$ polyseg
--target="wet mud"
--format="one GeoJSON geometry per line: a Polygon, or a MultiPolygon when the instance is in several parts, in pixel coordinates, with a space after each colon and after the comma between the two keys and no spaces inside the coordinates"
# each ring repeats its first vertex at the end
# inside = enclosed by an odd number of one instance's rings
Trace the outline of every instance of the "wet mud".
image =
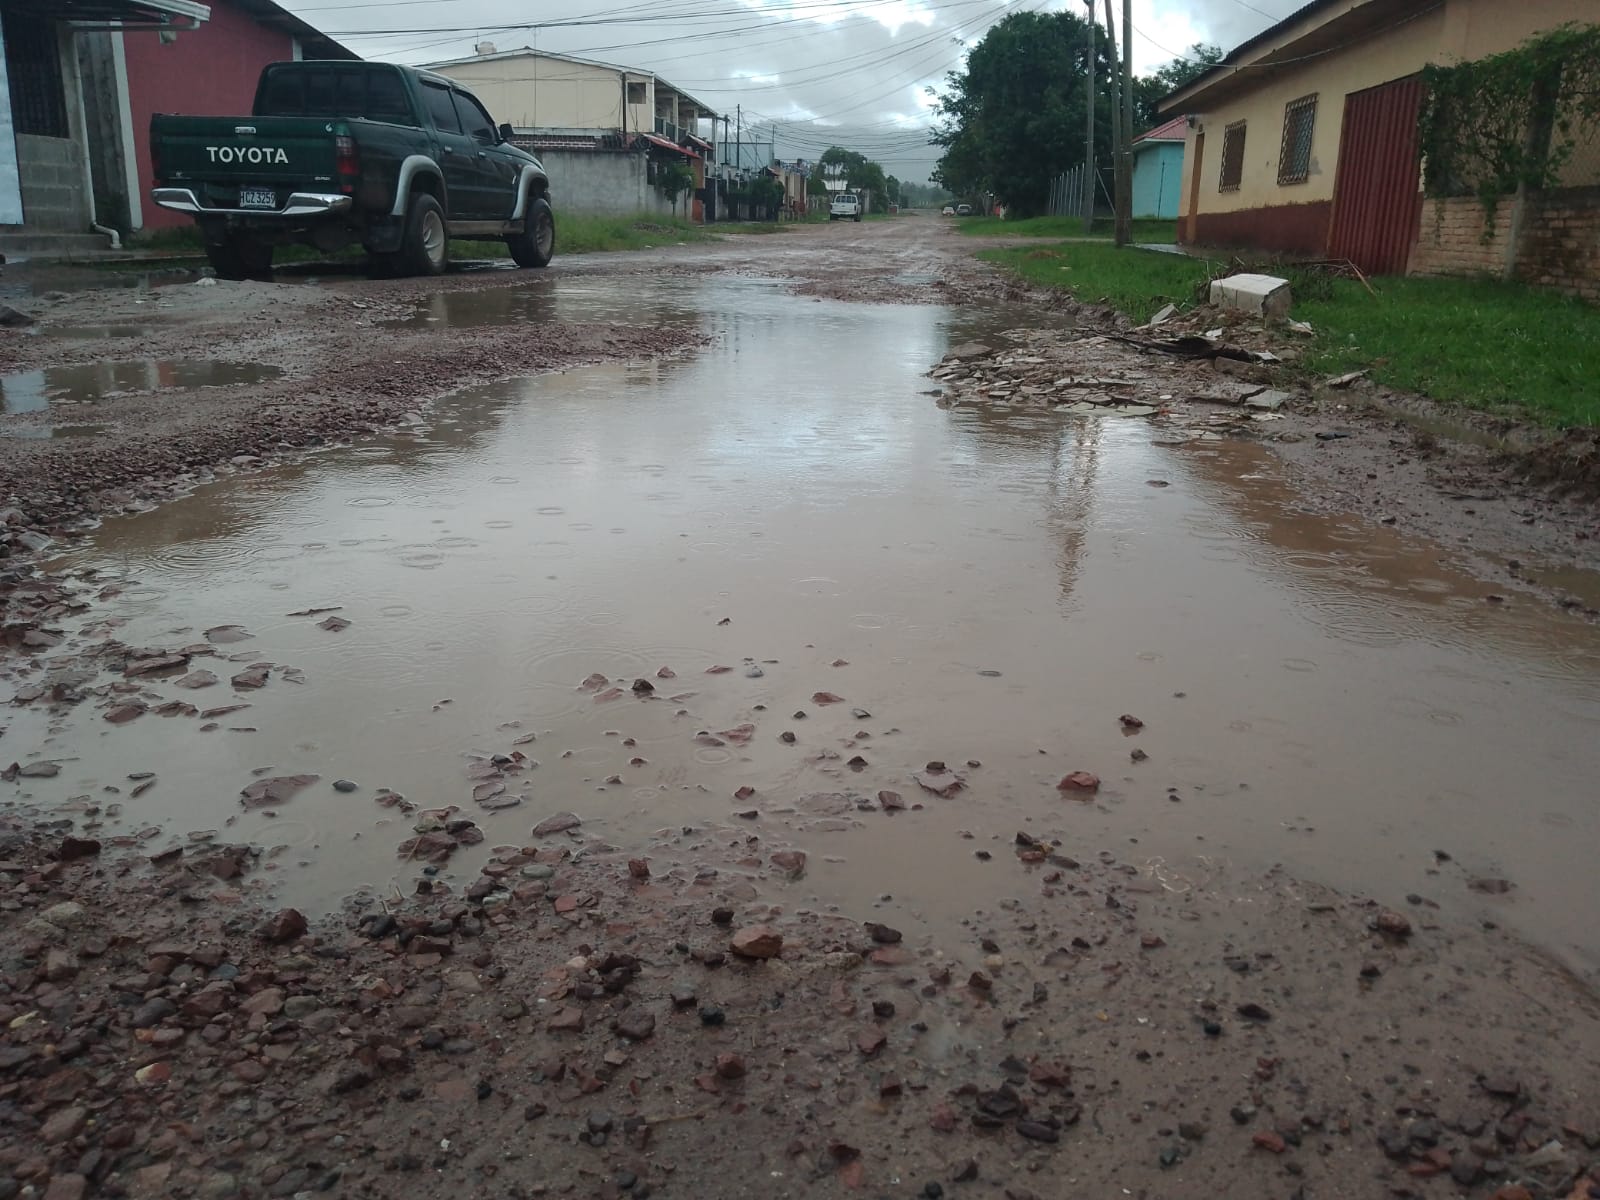
{"type": "MultiPolygon", "coordinates": [[[[1582,1195],[1600,1140],[1593,869],[1600,632],[1572,612],[1485,582],[1455,549],[1307,501],[1295,463],[1237,431],[1233,406],[1180,405],[1154,373],[1099,403],[1031,392],[1086,321],[891,240],[866,272],[868,301],[830,299],[852,267],[779,237],[690,277],[685,258],[593,264],[504,287],[464,274],[427,293],[384,285],[286,289],[280,379],[219,390],[260,419],[251,456],[193,472],[180,498],[99,508],[96,528],[27,548],[48,573],[8,584],[3,855],[13,913],[0,998],[11,1007],[0,1084],[21,1107],[0,1167],[21,1183],[177,1195],[1010,1195],[1582,1195]],[[311,455],[265,441],[293,388],[363,414],[311,455]],[[331,367],[308,329],[337,315],[355,328],[327,335],[366,357],[331,367]],[[926,304],[941,279],[982,303],[926,304]],[[83,1120],[119,1093],[121,1124],[83,1120]]],[[[216,338],[248,300],[223,294],[210,333],[175,315],[174,361],[264,362],[258,344],[216,338]]],[[[36,368],[81,366],[65,336],[36,368]]],[[[177,386],[135,403],[212,403],[177,386]]]]}

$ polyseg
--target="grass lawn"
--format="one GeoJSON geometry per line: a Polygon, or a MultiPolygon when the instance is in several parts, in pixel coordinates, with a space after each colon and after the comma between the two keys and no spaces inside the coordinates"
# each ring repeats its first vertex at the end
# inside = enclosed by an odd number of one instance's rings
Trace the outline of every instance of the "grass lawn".
{"type": "MultiPolygon", "coordinates": [[[[989,216],[959,217],[958,228],[963,234],[989,236],[1018,236],[1048,238],[1082,238],[1086,236],[1109,241],[1114,239],[1113,223],[1108,219],[1097,220],[1092,233],[1085,236],[1082,217],[1040,217],[1012,220],[989,216]]],[[[1134,242],[1171,244],[1176,242],[1176,220],[1135,220],[1131,226],[1134,242]]]]}
{"type": "MultiPolygon", "coordinates": [[[[1551,292],[1490,280],[1398,278],[1374,279],[1375,298],[1356,281],[1288,272],[1296,287],[1295,317],[1310,322],[1318,333],[1305,344],[1303,367],[1315,377],[1368,367],[1373,378],[1387,385],[1478,408],[1506,411],[1554,426],[1600,425],[1600,309],[1551,292]]],[[[1106,302],[1142,322],[1167,302],[1191,303],[1212,269],[1206,261],[1153,252],[1065,242],[1053,247],[1018,247],[984,252],[981,257],[1005,265],[1032,283],[1071,290],[1082,302],[1106,302]]]]}

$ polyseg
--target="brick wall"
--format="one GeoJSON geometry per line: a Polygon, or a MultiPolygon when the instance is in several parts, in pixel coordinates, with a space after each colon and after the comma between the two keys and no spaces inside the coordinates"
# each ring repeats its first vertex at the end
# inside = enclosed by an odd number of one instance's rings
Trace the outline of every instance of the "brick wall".
{"type": "Polygon", "coordinates": [[[1517,276],[1531,283],[1578,295],[1593,303],[1600,303],[1600,187],[1555,190],[1534,198],[1524,218],[1516,269],[1517,276]]]}
{"type": "MultiPolygon", "coordinates": [[[[1527,196],[1515,250],[1514,273],[1520,279],[1600,303],[1600,187],[1559,189],[1527,196]]],[[[1495,208],[1492,237],[1484,238],[1487,222],[1483,206],[1475,197],[1425,200],[1419,238],[1410,260],[1410,275],[1503,276],[1516,216],[1516,198],[1506,195],[1495,208]]]]}
{"type": "Polygon", "coordinates": [[[1483,204],[1475,196],[1443,199],[1427,198],[1423,205],[1418,242],[1410,257],[1409,274],[1466,276],[1484,274],[1499,276],[1503,273],[1514,210],[1514,200],[1507,196],[1496,207],[1491,238],[1483,236],[1488,223],[1483,204]]]}

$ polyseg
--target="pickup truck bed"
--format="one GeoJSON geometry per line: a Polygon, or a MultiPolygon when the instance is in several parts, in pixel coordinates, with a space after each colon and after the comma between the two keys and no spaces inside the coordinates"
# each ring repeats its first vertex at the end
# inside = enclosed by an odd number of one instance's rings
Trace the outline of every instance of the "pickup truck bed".
{"type": "Polygon", "coordinates": [[[378,273],[439,273],[447,266],[449,238],[501,238],[519,265],[542,268],[553,255],[555,228],[546,173],[538,159],[510,144],[510,126],[496,126],[480,102],[454,81],[415,69],[380,63],[319,61],[271,64],[262,72],[251,116],[154,116],[151,127],[156,203],[195,217],[214,268],[226,279],[269,274],[274,247],[299,242],[330,252],[355,243],[365,246],[378,273]]]}

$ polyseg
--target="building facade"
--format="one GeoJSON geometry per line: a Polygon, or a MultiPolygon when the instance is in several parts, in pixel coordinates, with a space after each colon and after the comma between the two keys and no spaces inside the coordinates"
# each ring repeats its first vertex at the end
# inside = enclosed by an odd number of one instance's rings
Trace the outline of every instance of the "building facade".
{"type": "Polygon", "coordinates": [[[94,253],[123,235],[146,228],[189,224],[187,217],[148,205],[145,199],[154,183],[148,138],[150,117],[158,112],[203,114],[249,113],[260,69],[271,62],[320,57],[355,58],[354,54],[268,0],[0,0],[0,248],[11,252],[94,253]]]}
{"type": "Polygon", "coordinates": [[[1512,6],[1496,0],[1316,0],[1237,48],[1214,68],[1161,102],[1163,113],[1188,115],[1181,194],[1180,241],[1316,257],[1348,258],[1367,271],[1404,272],[1417,237],[1423,205],[1417,120],[1423,97],[1419,74],[1426,65],[1462,62],[1513,49],[1531,37],[1570,22],[1592,24],[1598,12],[1594,0],[1521,0],[1512,6]]]}
{"type": "Polygon", "coordinates": [[[1132,181],[1134,218],[1171,220],[1178,217],[1187,126],[1186,118],[1178,117],[1139,136],[1133,143],[1134,168],[1132,181]]]}
{"type": "Polygon", "coordinates": [[[474,56],[432,64],[427,68],[469,86],[497,119],[513,125],[519,142],[545,158],[558,206],[566,211],[597,215],[673,212],[673,205],[657,188],[657,180],[676,165],[687,166],[694,176],[694,190],[677,204],[677,213],[696,221],[715,219],[718,210],[714,140],[717,115],[711,108],[652,72],[527,48],[500,52],[492,43],[480,43],[474,56]]]}

